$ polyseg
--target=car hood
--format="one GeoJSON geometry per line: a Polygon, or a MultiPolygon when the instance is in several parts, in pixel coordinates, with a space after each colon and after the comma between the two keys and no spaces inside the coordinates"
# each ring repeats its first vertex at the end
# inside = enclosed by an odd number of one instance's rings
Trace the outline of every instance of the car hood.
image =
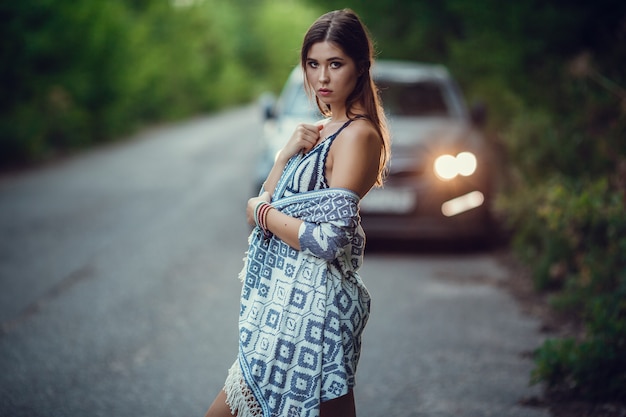
{"type": "Polygon", "coordinates": [[[460,142],[467,141],[470,129],[467,123],[462,120],[446,118],[416,118],[397,117],[390,118],[389,125],[392,142],[392,150],[398,150],[423,146],[441,148],[457,147],[460,142]]]}

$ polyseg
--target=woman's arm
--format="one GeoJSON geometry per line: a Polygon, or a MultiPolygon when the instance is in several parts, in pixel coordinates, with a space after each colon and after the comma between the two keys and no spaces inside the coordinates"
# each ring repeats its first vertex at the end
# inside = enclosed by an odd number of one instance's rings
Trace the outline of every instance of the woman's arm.
{"type": "MultiPolygon", "coordinates": [[[[272,209],[267,212],[266,221],[266,225],[267,229],[283,241],[295,249],[300,250],[299,231],[301,225],[303,221],[283,213],[275,209],[272,209]]],[[[270,202],[270,197],[269,192],[265,191],[259,197],[255,197],[248,200],[247,209],[247,220],[250,225],[255,225],[255,212],[258,204],[262,202],[270,202]]]]}
{"type": "MultiPolygon", "coordinates": [[[[263,201],[270,202],[276,186],[289,159],[299,152],[307,152],[311,149],[318,143],[323,125],[300,124],[295,130],[291,137],[283,149],[279,153],[273,166],[263,186],[265,192],[260,196],[249,199],[247,207],[247,220],[250,225],[255,225],[254,213],[258,203],[263,201]]],[[[278,237],[286,243],[296,249],[300,250],[300,245],[298,237],[298,232],[302,221],[282,213],[277,210],[270,210],[267,214],[267,228],[278,237]]]]}
{"type": "Polygon", "coordinates": [[[323,196],[314,204],[327,205],[330,209],[322,214],[316,214],[319,218],[307,221],[292,217],[272,208],[269,204],[265,204],[270,195],[266,192],[262,196],[250,200],[248,206],[248,215],[252,223],[258,220],[259,225],[268,230],[283,241],[299,251],[304,251],[320,258],[330,261],[337,258],[351,241],[358,226],[358,201],[354,195],[343,192],[329,193],[323,196]]]}

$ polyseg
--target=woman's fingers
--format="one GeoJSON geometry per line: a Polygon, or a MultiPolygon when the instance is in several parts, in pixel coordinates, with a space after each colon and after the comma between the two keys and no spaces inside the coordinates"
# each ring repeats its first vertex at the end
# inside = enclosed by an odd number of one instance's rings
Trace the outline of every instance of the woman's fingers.
{"type": "Polygon", "coordinates": [[[261,202],[271,202],[271,195],[266,191],[257,197],[253,197],[248,200],[246,211],[246,216],[248,224],[255,225],[255,221],[254,214],[257,205],[261,202]]]}
{"type": "Polygon", "coordinates": [[[271,196],[269,192],[267,191],[265,191],[258,197],[262,200],[267,202],[271,202],[271,196]]]}
{"type": "Polygon", "coordinates": [[[296,129],[292,137],[294,144],[297,149],[296,151],[303,150],[307,152],[317,143],[320,137],[318,128],[316,125],[308,124],[300,124],[296,129]]]}

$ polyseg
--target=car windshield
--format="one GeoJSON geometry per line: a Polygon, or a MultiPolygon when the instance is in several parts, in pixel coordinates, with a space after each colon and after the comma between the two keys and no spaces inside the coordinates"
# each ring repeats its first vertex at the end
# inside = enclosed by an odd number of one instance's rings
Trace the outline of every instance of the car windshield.
{"type": "Polygon", "coordinates": [[[388,82],[387,81],[377,83],[381,92],[382,101],[386,112],[391,115],[401,116],[436,117],[441,116],[445,117],[450,115],[450,111],[447,105],[441,85],[435,82],[429,81],[410,83],[404,83],[388,82]]]}

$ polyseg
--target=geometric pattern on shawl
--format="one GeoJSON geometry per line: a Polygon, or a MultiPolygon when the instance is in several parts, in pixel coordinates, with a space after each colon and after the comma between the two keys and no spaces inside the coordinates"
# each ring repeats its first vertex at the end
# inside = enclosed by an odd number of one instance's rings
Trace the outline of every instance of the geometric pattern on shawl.
{"type": "Polygon", "coordinates": [[[370,297],[357,272],[362,262],[365,237],[359,222],[358,209],[359,197],[352,191],[334,188],[301,193],[272,202],[276,209],[304,221],[299,231],[301,250],[295,250],[276,237],[266,238],[258,228],[254,229],[249,238],[249,247],[240,276],[243,282],[239,326],[239,361],[245,381],[261,406],[265,417],[300,416],[315,417],[319,415],[320,400],[325,401],[345,395],[355,384],[355,375],[361,348],[361,335],[369,315],[370,297]]]}

